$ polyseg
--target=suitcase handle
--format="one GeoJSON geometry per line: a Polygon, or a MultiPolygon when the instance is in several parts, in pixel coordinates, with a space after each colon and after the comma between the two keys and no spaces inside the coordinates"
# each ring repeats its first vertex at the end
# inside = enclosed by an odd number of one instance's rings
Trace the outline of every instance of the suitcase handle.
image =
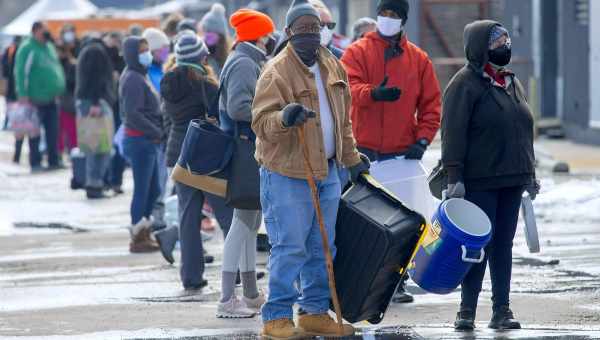
{"type": "Polygon", "coordinates": [[[485,251],[484,249],[480,249],[480,257],[477,259],[467,257],[467,249],[465,245],[461,245],[462,253],[462,261],[468,263],[479,264],[483,262],[485,258],[485,251]]]}

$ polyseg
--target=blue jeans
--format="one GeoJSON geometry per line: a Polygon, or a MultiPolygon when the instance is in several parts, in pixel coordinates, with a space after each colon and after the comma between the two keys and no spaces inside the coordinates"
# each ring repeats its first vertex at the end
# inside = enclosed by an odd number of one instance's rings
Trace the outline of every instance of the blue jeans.
{"type": "Polygon", "coordinates": [[[150,218],[155,203],[160,194],[159,169],[158,158],[159,146],[145,137],[135,137],[125,136],[123,143],[123,148],[124,154],[131,165],[134,179],[134,189],[133,198],[131,204],[131,221],[132,225],[137,224],[143,217],[150,218]]]}
{"type": "Polygon", "coordinates": [[[100,189],[104,188],[105,183],[104,180],[109,168],[111,158],[111,154],[86,154],[86,188],[91,188],[100,189]]]}
{"type": "MultiPolygon", "coordinates": [[[[261,205],[270,243],[272,247],[269,262],[269,293],[268,300],[262,309],[263,322],[285,318],[291,319],[293,315],[292,307],[297,301],[302,310],[310,314],[320,314],[328,312],[330,297],[325,259],[319,225],[312,199],[310,188],[307,181],[284,176],[261,167],[260,171],[261,187],[261,205]],[[300,293],[294,285],[300,279],[300,293]]],[[[341,188],[337,165],[330,160],[328,177],[322,181],[317,181],[320,202],[332,256],[335,256],[336,249],[334,244],[336,219],[341,192],[341,188]]]]}

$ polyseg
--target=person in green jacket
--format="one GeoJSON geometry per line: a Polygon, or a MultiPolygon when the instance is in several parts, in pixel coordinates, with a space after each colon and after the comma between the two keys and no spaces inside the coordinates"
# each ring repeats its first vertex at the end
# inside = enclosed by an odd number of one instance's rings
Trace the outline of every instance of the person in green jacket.
{"type": "MultiPolygon", "coordinates": [[[[32,27],[32,35],[24,41],[19,48],[16,56],[15,73],[16,92],[19,100],[22,104],[36,106],[41,124],[45,132],[48,160],[48,170],[55,170],[63,167],[58,153],[58,116],[56,102],[57,98],[65,92],[65,76],[52,41],[52,37],[44,23],[40,22],[35,22],[32,27]]],[[[42,158],[39,149],[40,137],[30,137],[29,143],[30,149],[30,162],[33,173],[42,170],[41,163],[42,158]]]]}

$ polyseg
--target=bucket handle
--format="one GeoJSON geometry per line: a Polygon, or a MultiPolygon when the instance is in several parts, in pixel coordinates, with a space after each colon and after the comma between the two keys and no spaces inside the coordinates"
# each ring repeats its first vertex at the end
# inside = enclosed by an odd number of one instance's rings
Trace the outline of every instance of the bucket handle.
{"type": "Polygon", "coordinates": [[[480,255],[479,259],[475,259],[467,257],[467,249],[465,245],[461,245],[462,253],[462,261],[469,263],[478,264],[483,262],[485,257],[485,251],[484,249],[480,249],[480,255]]]}

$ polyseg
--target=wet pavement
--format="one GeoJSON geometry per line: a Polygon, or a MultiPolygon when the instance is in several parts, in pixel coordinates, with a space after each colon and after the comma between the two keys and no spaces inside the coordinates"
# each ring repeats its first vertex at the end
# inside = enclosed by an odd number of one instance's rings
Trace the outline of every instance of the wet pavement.
{"type": "MultiPolygon", "coordinates": [[[[10,138],[0,132],[0,339],[113,339],[260,339],[255,331],[261,328],[260,319],[236,320],[221,320],[214,317],[220,292],[220,275],[222,240],[219,231],[206,246],[208,252],[216,257],[215,263],[207,265],[205,277],[210,285],[196,294],[184,294],[179,283],[178,263],[168,266],[159,254],[131,255],[127,250],[128,234],[126,229],[131,188],[131,174],[126,175],[126,195],[96,202],[85,201],[83,192],[69,190],[69,170],[30,176],[26,167],[9,164],[10,138]]],[[[600,176],[591,174],[558,177],[542,174],[543,192],[535,203],[542,246],[541,254],[528,254],[521,223],[515,240],[512,294],[513,309],[527,330],[494,333],[486,328],[491,312],[489,279],[485,281],[478,311],[478,330],[473,333],[456,333],[451,327],[460,297],[459,291],[443,296],[426,294],[410,281],[407,289],[416,296],[415,303],[407,305],[391,304],[381,327],[371,329],[365,322],[354,326],[363,327],[363,333],[346,339],[600,339],[600,176]]],[[[266,254],[259,253],[259,270],[265,270],[266,254]]],[[[433,149],[425,163],[430,167],[438,156],[433,149]]],[[[258,282],[264,289],[265,279],[258,282]]]]}
{"type": "MultiPolygon", "coordinates": [[[[383,328],[368,328],[358,329],[356,335],[338,338],[328,337],[302,337],[297,340],[327,340],[332,339],[349,340],[469,340],[479,339],[484,340],[534,340],[585,340],[600,339],[600,331],[586,330],[565,330],[561,331],[541,328],[515,331],[496,331],[486,330],[471,332],[449,332],[447,328],[439,327],[418,328],[396,327],[385,327],[383,328]]],[[[74,336],[63,336],[59,338],[66,340],[78,338],[89,340],[105,339],[138,340],[259,340],[266,339],[253,331],[216,329],[218,330],[161,330],[150,329],[133,332],[107,332],[74,336]]],[[[36,340],[42,338],[34,337],[19,337],[18,340],[36,340]]],[[[58,339],[58,337],[44,337],[44,339],[58,339]]],[[[18,339],[9,337],[5,339],[18,339]]]]}

